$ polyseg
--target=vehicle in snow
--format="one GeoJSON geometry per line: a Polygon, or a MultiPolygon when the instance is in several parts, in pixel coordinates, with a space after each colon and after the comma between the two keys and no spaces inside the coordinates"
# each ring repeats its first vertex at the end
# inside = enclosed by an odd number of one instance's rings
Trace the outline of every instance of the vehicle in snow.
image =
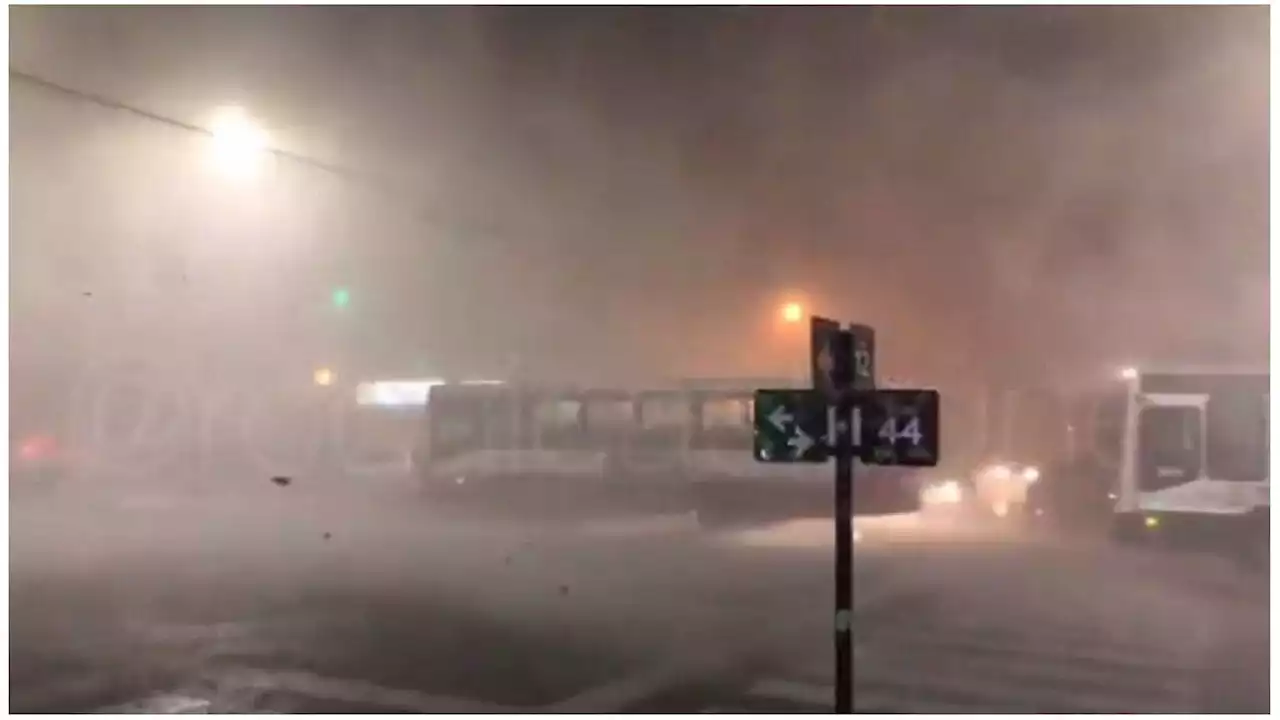
{"type": "Polygon", "coordinates": [[[933,476],[921,487],[920,500],[922,514],[933,521],[960,521],[984,524],[1001,523],[1007,519],[1020,517],[1030,490],[1040,479],[1040,469],[1036,466],[1006,461],[991,461],[965,472],[944,472],[933,476]]]}
{"type": "Polygon", "coordinates": [[[355,405],[346,407],[342,418],[340,458],[345,474],[359,476],[394,476],[407,474],[412,469],[412,456],[419,436],[430,388],[445,381],[437,379],[395,379],[360,382],[355,388],[355,405]]]}
{"type": "MultiPolygon", "coordinates": [[[[705,526],[745,525],[831,515],[832,477],[829,465],[759,463],[754,457],[753,401],[755,388],[787,386],[777,381],[739,381],[700,381],[647,390],[558,388],[500,383],[482,385],[444,384],[431,388],[427,401],[425,432],[414,452],[414,468],[428,495],[437,502],[466,504],[522,514],[566,514],[695,512],[705,526]]],[[[891,511],[904,474],[891,468],[861,470],[854,505],[891,511]]],[[[917,489],[912,487],[908,504],[915,510],[917,489]]]]}
{"type": "Polygon", "coordinates": [[[1224,549],[1254,557],[1269,547],[1269,371],[1175,370],[1137,370],[1125,372],[1125,407],[1119,468],[1115,476],[1113,523],[1114,536],[1121,540],[1165,541],[1205,549],[1224,549]]]}
{"type": "Polygon", "coordinates": [[[972,484],[976,506],[984,514],[1000,519],[1020,516],[1026,504],[1028,491],[1041,479],[1041,469],[1034,465],[1004,460],[998,460],[980,465],[973,473],[972,484]]]}

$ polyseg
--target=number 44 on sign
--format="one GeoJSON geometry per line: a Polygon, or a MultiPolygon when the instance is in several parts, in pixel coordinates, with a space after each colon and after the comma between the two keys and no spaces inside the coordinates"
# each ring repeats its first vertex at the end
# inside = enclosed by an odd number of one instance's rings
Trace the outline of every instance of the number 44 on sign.
{"type": "MultiPolygon", "coordinates": [[[[852,438],[856,456],[867,464],[911,466],[936,466],[939,455],[939,397],[937,391],[893,389],[852,392],[852,438]]],[[[831,455],[837,419],[835,410],[823,394],[810,390],[789,390],[758,390],[755,397],[755,458],[761,462],[808,463],[824,463],[831,455]]]]}

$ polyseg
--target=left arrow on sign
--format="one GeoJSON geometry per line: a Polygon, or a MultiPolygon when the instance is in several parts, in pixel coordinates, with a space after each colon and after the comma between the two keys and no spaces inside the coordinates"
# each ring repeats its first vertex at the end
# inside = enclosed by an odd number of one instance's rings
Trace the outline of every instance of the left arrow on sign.
{"type": "Polygon", "coordinates": [[[770,423],[774,425],[779,432],[786,432],[789,424],[793,422],[794,418],[784,406],[778,406],[769,414],[768,419],[770,423]]]}

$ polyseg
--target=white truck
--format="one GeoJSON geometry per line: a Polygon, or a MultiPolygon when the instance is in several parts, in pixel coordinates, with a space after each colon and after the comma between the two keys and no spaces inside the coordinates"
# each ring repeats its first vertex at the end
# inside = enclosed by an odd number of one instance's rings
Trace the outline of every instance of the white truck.
{"type": "Polygon", "coordinates": [[[1120,462],[1115,477],[1113,521],[1114,536],[1121,541],[1165,541],[1206,549],[1224,549],[1253,558],[1266,557],[1269,539],[1269,370],[1173,369],[1131,369],[1124,371],[1124,408],[1120,462]]]}

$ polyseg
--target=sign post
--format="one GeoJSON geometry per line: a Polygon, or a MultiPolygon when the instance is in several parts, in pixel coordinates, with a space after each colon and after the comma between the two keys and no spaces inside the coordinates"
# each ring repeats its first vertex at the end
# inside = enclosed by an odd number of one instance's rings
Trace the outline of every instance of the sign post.
{"type": "MultiPolygon", "coordinates": [[[[835,712],[839,714],[853,713],[852,672],[853,647],[852,638],[853,564],[853,456],[851,395],[846,392],[839,392],[834,399],[836,406],[834,434],[835,468],[835,506],[834,519],[835,541],[835,712]]],[[[852,333],[842,333],[842,343],[848,345],[850,352],[843,354],[835,369],[842,379],[852,379],[854,366],[852,354],[853,338],[852,333]]],[[[836,386],[838,391],[846,390],[851,383],[847,381],[836,386]]]]}
{"type": "Polygon", "coordinates": [[[835,711],[841,714],[853,713],[853,533],[854,459],[877,465],[933,466],[938,463],[939,393],[931,390],[875,390],[875,331],[867,325],[853,325],[844,330],[837,321],[814,316],[811,320],[810,360],[813,390],[757,390],[755,401],[755,456],[759,462],[820,463],[835,456],[835,610],[834,617],[836,674],[835,711]]]}
{"type": "MultiPolygon", "coordinates": [[[[835,519],[836,541],[836,714],[850,714],[854,709],[854,397],[849,389],[864,391],[876,388],[876,331],[866,325],[853,325],[844,332],[834,320],[813,318],[813,345],[828,348],[829,362],[815,356],[814,366],[829,368],[828,378],[823,378],[828,394],[828,404],[835,405],[834,427],[836,462],[836,506],[835,519]]],[[[814,386],[823,388],[815,377],[814,386]]]]}

